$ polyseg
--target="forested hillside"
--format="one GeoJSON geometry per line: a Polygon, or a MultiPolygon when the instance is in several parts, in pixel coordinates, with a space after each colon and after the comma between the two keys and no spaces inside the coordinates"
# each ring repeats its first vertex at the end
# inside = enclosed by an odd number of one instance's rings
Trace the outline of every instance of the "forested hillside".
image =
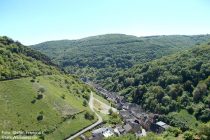
{"type": "Polygon", "coordinates": [[[124,69],[129,68],[136,64],[144,63],[152,60],[157,59],[163,56],[171,54],[181,50],[187,49],[206,41],[210,39],[210,35],[183,36],[179,35],[167,36],[161,36],[139,37],[131,36],[120,34],[109,34],[103,35],[90,37],[78,40],[66,40],[45,42],[43,43],[31,46],[31,47],[44,53],[49,56],[52,60],[54,62],[65,69],[67,72],[74,73],[83,77],[88,77],[91,79],[103,80],[107,78],[112,76],[112,74],[120,69],[124,69]]]}
{"type": "Polygon", "coordinates": [[[23,46],[21,43],[13,41],[13,40],[7,37],[0,37],[0,80],[12,79],[17,78],[29,76],[48,75],[56,74],[60,73],[57,69],[57,68],[53,66],[53,64],[50,59],[46,56],[37,51],[33,50],[30,48],[23,46]]]}
{"type": "Polygon", "coordinates": [[[119,72],[109,79],[103,82],[103,86],[104,86],[113,91],[119,92],[126,97],[129,101],[137,103],[147,110],[161,114],[167,114],[170,112],[176,112],[185,109],[196,117],[196,119],[207,123],[210,119],[210,43],[206,43],[196,47],[188,51],[184,51],[173,55],[164,57],[147,63],[135,66],[127,71],[123,71],[119,72]]]}

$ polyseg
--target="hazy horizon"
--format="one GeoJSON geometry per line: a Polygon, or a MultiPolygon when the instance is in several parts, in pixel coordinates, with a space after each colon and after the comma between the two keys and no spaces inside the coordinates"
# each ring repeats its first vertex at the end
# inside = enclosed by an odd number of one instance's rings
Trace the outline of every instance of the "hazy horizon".
{"type": "MultiPolygon", "coordinates": [[[[174,36],[178,35],[183,36],[181,35],[186,36],[192,36],[196,35],[194,36],[199,35],[209,35],[209,33],[205,34],[176,34],[162,35],[163,34],[157,35],[152,35],[138,36],[129,34],[119,33],[106,33],[104,34],[92,35],[79,38],[74,38],[76,39],[72,38],[74,39],[69,38],[65,38],[61,39],[63,38],[59,39],[47,40],[33,44],[29,44],[29,46],[32,45],[34,45],[50,41],[54,41],[67,40],[77,40],[84,39],[90,37],[98,36],[109,35],[117,34],[121,35],[125,35],[139,37],[145,37],[160,36],[174,36]]],[[[20,42],[22,41],[18,40],[16,41],[20,41],[20,42]]]]}

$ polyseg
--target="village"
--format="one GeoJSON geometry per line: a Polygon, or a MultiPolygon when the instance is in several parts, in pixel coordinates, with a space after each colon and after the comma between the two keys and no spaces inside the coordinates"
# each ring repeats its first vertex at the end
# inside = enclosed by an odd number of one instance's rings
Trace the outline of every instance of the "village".
{"type": "Polygon", "coordinates": [[[147,132],[152,132],[160,134],[161,133],[170,127],[169,125],[164,122],[160,121],[158,121],[158,114],[154,114],[146,111],[143,109],[138,105],[133,103],[129,103],[125,101],[124,97],[116,93],[107,91],[107,90],[96,84],[88,82],[85,82],[89,85],[90,85],[95,88],[96,91],[107,100],[113,103],[118,111],[119,111],[119,115],[122,119],[123,123],[121,124],[117,124],[113,126],[105,126],[102,124],[96,128],[91,131],[92,135],[89,139],[90,140],[101,140],[108,137],[113,136],[119,136],[124,135],[130,133],[132,133],[136,135],[136,137],[142,137],[147,135],[147,132]]]}

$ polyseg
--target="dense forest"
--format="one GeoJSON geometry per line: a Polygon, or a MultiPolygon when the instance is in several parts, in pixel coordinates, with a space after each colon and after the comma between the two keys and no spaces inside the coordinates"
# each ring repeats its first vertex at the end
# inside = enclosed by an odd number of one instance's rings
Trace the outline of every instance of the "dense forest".
{"type": "Polygon", "coordinates": [[[4,37],[0,37],[0,80],[12,79],[17,78],[29,76],[48,75],[59,73],[58,69],[55,66],[47,56],[40,53],[40,52],[33,50],[30,48],[23,46],[21,43],[13,41],[13,40],[7,37],[3,36],[4,37]]]}
{"type": "Polygon", "coordinates": [[[120,34],[109,34],[105,35],[102,35],[90,37],[78,40],[69,40],[51,41],[31,46],[33,48],[40,51],[49,56],[52,60],[54,62],[63,68],[68,72],[78,75],[82,77],[88,77],[92,80],[103,80],[109,77],[112,77],[113,73],[121,69],[125,69],[130,68],[136,64],[140,64],[174,53],[178,51],[187,49],[206,41],[210,39],[210,35],[180,36],[182,35],[162,36],[139,37],[120,34]]]}
{"type": "Polygon", "coordinates": [[[147,110],[161,114],[168,114],[169,112],[178,111],[182,109],[186,109],[189,113],[194,115],[197,119],[207,123],[210,119],[210,60],[210,43],[206,43],[196,47],[188,51],[184,51],[180,53],[169,56],[164,57],[147,63],[135,66],[127,71],[121,71],[116,73],[113,77],[108,79],[101,84],[110,90],[118,92],[125,96],[129,101],[137,103],[147,110]]]}

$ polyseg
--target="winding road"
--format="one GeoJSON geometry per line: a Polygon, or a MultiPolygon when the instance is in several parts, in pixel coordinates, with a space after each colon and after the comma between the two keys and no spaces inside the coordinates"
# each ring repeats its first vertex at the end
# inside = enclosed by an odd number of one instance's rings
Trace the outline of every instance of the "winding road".
{"type": "Polygon", "coordinates": [[[91,125],[85,128],[72,136],[66,139],[67,140],[72,140],[77,137],[81,135],[87,131],[92,129],[103,122],[102,117],[98,114],[96,113],[94,109],[93,102],[94,99],[92,91],[91,92],[89,102],[89,106],[90,108],[95,114],[98,118],[98,121],[91,125]]]}

